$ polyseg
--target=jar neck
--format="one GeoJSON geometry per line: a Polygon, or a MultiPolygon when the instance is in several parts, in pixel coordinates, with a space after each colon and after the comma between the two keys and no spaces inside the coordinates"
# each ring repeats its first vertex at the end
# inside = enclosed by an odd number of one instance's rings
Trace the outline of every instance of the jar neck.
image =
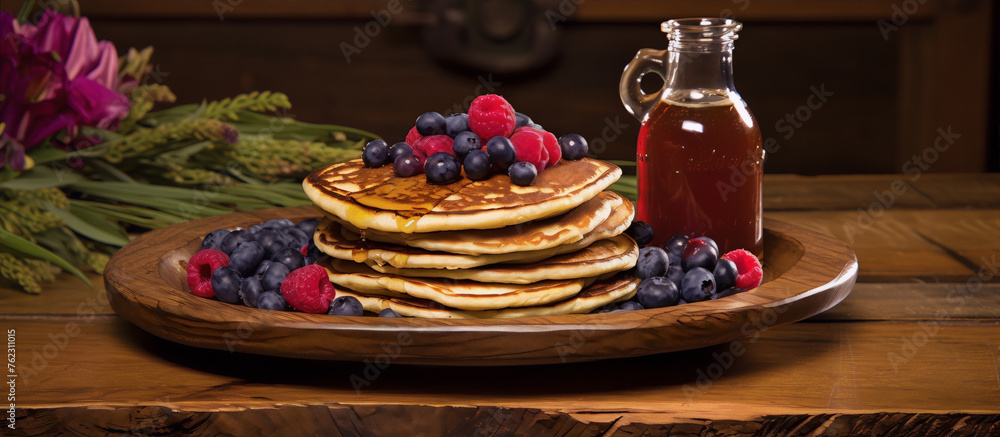
{"type": "Polygon", "coordinates": [[[734,41],[695,41],[671,40],[667,51],[664,99],[682,103],[708,102],[738,96],[734,84],[732,62],[734,41]]]}

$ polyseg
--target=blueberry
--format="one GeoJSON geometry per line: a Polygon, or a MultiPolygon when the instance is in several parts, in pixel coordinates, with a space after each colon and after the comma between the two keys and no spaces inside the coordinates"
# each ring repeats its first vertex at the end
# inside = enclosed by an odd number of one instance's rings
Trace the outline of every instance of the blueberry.
{"type": "Polygon", "coordinates": [[[487,152],[494,167],[501,171],[507,171],[509,167],[516,162],[516,154],[513,146],[509,139],[502,136],[495,136],[488,141],[486,146],[487,152]]]}
{"type": "Polygon", "coordinates": [[[288,307],[287,301],[278,292],[272,291],[268,291],[261,293],[258,299],[258,308],[268,310],[285,311],[288,307]]]}
{"type": "Polygon", "coordinates": [[[363,149],[362,158],[364,165],[369,168],[376,168],[381,167],[388,163],[389,155],[389,149],[387,143],[383,140],[377,139],[369,142],[367,144],[363,149]]]}
{"type": "Polygon", "coordinates": [[[464,159],[468,153],[474,150],[480,150],[482,147],[480,138],[474,133],[470,131],[462,132],[455,136],[453,143],[453,149],[459,159],[464,159]]]}
{"type": "Polygon", "coordinates": [[[270,258],[275,253],[287,247],[287,243],[281,233],[272,229],[266,229],[259,232],[256,237],[256,241],[264,248],[266,258],[270,258]]]}
{"type": "Polygon", "coordinates": [[[693,269],[700,267],[709,270],[713,270],[718,259],[718,253],[717,249],[701,240],[693,239],[690,240],[681,257],[683,269],[687,272],[693,269]]]}
{"type": "Polygon", "coordinates": [[[454,183],[461,179],[461,165],[455,156],[445,152],[437,152],[427,158],[424,169],[428,183],[440,185],[454,183]]]}
{"type": "Polygon", "coordinates": [[[580,135],[571,133],[561,136],[558,141],[561,149],[563,159],[572,161],[579,160],[586,156],[589,152],[589,147],[586,139],[580,135]]]}
{"type": "Polygon", "coordinates": [[[626,234],[632,238],[640,247],[645,246],[652,241],[654,234],[652,226],[646,222],[640,221],[633,221],[626,231],[626,234]]]}
{"type": "Polygon", "coordinates": [[[423,164],[411,154],[409,155],[403,155],[396,158],[393,164],[395,174],[399,177],[410,177],[418,174],[423,173],[423,164]]]}
{"type": "Polygon", "coordinates": [[[542,125],[541,125],[537,123],[531,122],[526,125],[528,127],[530,127],[539,130],[545,131],[543,130],[545,130],[542,125]]]}
{"type": "Polygon", "coordinates": [[[644,280],[648,278],[662,276],[666,274],[669,261],[667,253],[661,248],[654,246],[648,246],[640,249],[638,259],[636,265],[636,276],[644,280]]]}
{"type": "Polygon", "coordinates": [[[261,278],[261,282],[264,289],[269,290],[273,290],[280,289],[281,284],[285,278],[290,273],[290,269],[282,263],[272,262],[261,278]]]}
{"type": "Polygon", "coordinates": [[[255,308],[258,307],[259,297],[264,291],[260,281],[256,276],[251,276],[243,279],[240,286],[239,293],[242,300],[246,306],[255,308]]]}
{"type": "Polygon", "coordinates": [[[488,154],[480,150],[471,150],[464,159],[463,165],[466,176],[471,180],[478,181],[487,179],[491,174],[491,163],[488,154]]]}
{"type": "Polygon", "coordinates": [[[271,219],[257,226],[261,228],[266,229],[282,229],[289,228],[295,226],[294,223],[287,219],[271,219]]]}
{"type": "Polygon", "coordinates": [[[319,218],[309,218],[301,221],[294,226],[304,232],[309,238],[311,240],[314,234],[319,222],[319,218]]]}
{"type": "Polygon", "coordinates": [[[401,318],[402,316],[398,313],[390,308],[387,308],[382,310],[378,313],[378,317],[391,318],[401,318]]]}
{"type": "Polygon", "coordinates": [[[211,280],[211,285],[217,299],[224,302],[231,303],[239,303],[241,300],[239,294],[239,290],[242,279],[238,271],[230,266],[224,266],[217,269],[212,273],[211,280]]]}
{"type": "Polygon", "coordinates": [[[695,237],[695,239],[700,240],[711,246],[715,249],[716,253],[720,253],[719,251],[719,247],[715,241],[709,237],[705,236],[698,236],[700,237],[695,237]]]}
{"type": "Polygon", "coordinates": [[[415,122],[416,131],[422,136],[443,135],[447,133],[447,124],[445,119],[439,112],[426,112],[418,117],[415,122]]]}
{"type": "Polygon", "coordinates": [[[254,225],[246,229],[246,233],[247,231],[251,236],[255,238],[256,234],[260,232],[260,231],[264,229],[259,223],[258,225],[254,225]]]}
{"type": "Polygon", "coordinates": [[[210,249],[221,250],[223,240],[231,233],[228,229],[219,229],[212,232],[206,236],[202,242],[201,249],[210,249]]]}
{"type": "Polygon", "coordinates": [[[667,253],[668,255],[668,259],[669,261],[668,266],[673,266],[682,267],[682,258],[678,255],[676,255],[668,251],[667,253]]]}
{"type": "Polygon", "coordinates": [[[715,267],[713,273],[719,291],[723,291],[735,287],[738,274],[738,270],[736,265],[733,261],[725,259],[719,259],[715,267]]]}
{"type": "Polygon", "coordinates": [[[400,156],[413,156],[413,151],[411,146],[404,142],[397,142],[389,149],[388,158],[388,162],[394,163],[396,159],[400,156]]]}
{"type": "Polygon", "coordinates": [[[620,305],[619,309],[625,311],[629,311],[645,309],[645,308],[642,304],[638,302],[633,300],[628,301],[624,302],[620,305]]]}
{"type": "Polygon", "coordinates": [[[713,300],[721,298],[726,297],[748,291],[747,289],[732,287],[727,289],[721,290],[711,296],[712,301],[713,300]]]}
{"type": "Polygon", "coordinates": [[[235,230],[223,239],[220,249],[228,255],[232,253],[237,247],[241,243],[252,240],[252,236],[247,230],[235,230]]]}
{"type": "Polygon", "coordinates": [[[342,296],[334,299],[331,303],[327,314],[345,316],[359,316],[363,315],[363,308],[361,302],[356,298],[352,296],[342,296]]]}
{"type": "Polygon", "coordinates": [[[273,262],[284,264],[291,271],[293,271],[304,266],[305,264],[305,257],[297,250],[291,248],[287,248],[279,251],[272,256],[270,260],[273,262]]]}
{"type": "Polygon", "coordinates": [[[266,259],[261,261],[254,274],[258,279],[261,279],[269,268],[272,263],[272,261],[266,259]]]}
{"type": "Polygon", "coordinates": [[[716,284],[715,279],[712,273],[706,269],[701,267],[695,267],[686,273],[682,281],[680,292],[684,300],[688,302],[698,302],[707,300],[716,292],[716,284]]]}
{"type": "Polygon", "coordinates": [[[524,161],[519,161],[509,167],[508,174],[513,184],[521,186],[528,186],[533,184],[538,174],[536,167],[531,163],[524,161]]]}
{"type": "Polygon", "coordinates": [[[229,266],[235,269],[242,277],[250,276],[258,267],[260,263],[264,258],[264,249],[257,241],[247,241],[239,245],[230,256],[229,266]]]}
{"type": "Polygon", "coordinates": [[[313,233],[308,233],[296,227],[285,229],[283,237],[288,244],[288,248],[300,249],[311,241],[313,233]]]}
{"type": "Polygon", "coordinates": [[[445,118],[446,128],[446,134],[455,139],[459,133],[469,131],[468,119],[468,115],[464,113],[454,113],[445,118]]]}
{"type": "Polygon", "coordinates": [[[688,240],[691,238],[687,235],[675,235],[668,240],[664,247],[668,252],[673,254],[677,256],[681,256],[688,243],[688,240]]]}
{"type": "Polygon", "coordinates": [[[515,130],[518,128],[526,126],[533,123],[530,117],[525,114],[519,112],[515,112],[516,122],[515,130]]]}
{"type": "Polygon", "coordinates": [[[658,308],[676,305],[680,297],[677,287],[674,283],[665,277],[661,276],[655,276],[643,280],[639,285],[636,295],[638,302],[645,308],[658,308]]]}
{"type": "Polygon", "coordinates": [[[675,284],[679,289],[685,275],[684,271],[680,265],[674,265],[672,264],[668,266],[665,276],[675,284]]]}

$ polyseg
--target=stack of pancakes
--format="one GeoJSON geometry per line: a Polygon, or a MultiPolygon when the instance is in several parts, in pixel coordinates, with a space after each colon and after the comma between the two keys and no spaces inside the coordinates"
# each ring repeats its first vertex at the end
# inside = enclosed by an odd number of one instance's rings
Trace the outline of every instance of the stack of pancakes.
{"type": "Polygon", "coordinates": [[[585,158],[579,161],[563,161],[541,173],[531,187],[516,186],[504,175],[496,175],[484,181],[463,180],[449,185],[431,185],[422,177],[396,178],[391,167],[365,168],[360,159],[335,164],[313,173],[303,183],[306,194],[326,214],[313,237],[318,249],[330,257],[323,263],[340,296],[356,296],[367,311],[378,312],[388,307],[405,316],[448,318],[492,318],[589,312],[607,303],[632,298],[639,281],[622,273],[635,265],[639,253],[635,241],[623,234],[635,216],[631,202],[606,188],[619,178],[622,170],[609,163],[585,158]]]}

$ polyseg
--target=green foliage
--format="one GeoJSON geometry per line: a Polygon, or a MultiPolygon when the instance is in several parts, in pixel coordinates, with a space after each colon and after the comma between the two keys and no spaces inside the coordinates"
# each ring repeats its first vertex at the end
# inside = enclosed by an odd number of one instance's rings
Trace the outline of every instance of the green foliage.
{"type": "MultiPolygon", "coordinates": [[[[132,105],[129,113],[115,132],[84,127],[83,135],[100,138],[98,145],[77,151],[65,151],[46,143],[29,151],[36,167],[19,173],[5,168],[0,176],[0,275],[30,293],[40,293],[42,283],[52,280],[53,266],[71,273],[90,284],[77,267],[86,267],[100,274],[113,251],[129,242],[129,234],[237,210],[310,204],[301,187],[301,177],[325,165],[360,156],[362,145],[378,136],[349,127],[301,123],[285,115],[291,106],[284,93],[254,92],[219,101],[179,106],[151,113],[154,103],[175,100],[171,91],[161,84],[135,86],[128,94],[132,105]]],[[[150,48],[139,52],[132,49],[122,65],[122,76],[140,80],[148,71],[150,48]]]]}

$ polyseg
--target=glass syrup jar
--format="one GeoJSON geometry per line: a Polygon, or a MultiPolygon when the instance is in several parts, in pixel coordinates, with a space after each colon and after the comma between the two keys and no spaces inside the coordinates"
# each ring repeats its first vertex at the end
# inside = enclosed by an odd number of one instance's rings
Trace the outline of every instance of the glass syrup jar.
{"type": "Polygon", "coordinates": [[[711,18],[666,20],[660,28],[668,37],[668,50],[641,49],[624,70],[620,83],[620,96],[627,110],[642,123],[637,144],[637,166],[638,186],[637,219],[653,225],[655,237],[652,244],[662,246],[672,235],[710,236],[720,245],[720,254],[743,247],[761,258],[763,254],[762,221],[762,179],[764,155],[760,130],[754,117],[733,85],[732,50],[742,23],[729,19],[711,18]],[[644,93],[640,87],[641,77],[650,72],[664,78],[663,88],[656,93],[644,93]]]}

